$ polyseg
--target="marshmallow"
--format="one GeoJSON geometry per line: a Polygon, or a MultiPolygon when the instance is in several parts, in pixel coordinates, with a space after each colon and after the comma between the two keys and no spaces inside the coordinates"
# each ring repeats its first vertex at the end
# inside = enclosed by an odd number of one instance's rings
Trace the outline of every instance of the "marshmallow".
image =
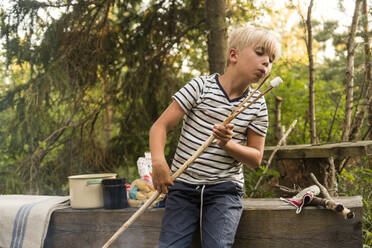
{"type": "Polygon", "coordinates": [[[270,85],[274,88],[279,86],[279,85],[283,83],[283,80],[279,77],[275,77],[274,79],[270,81],[270,85]]]}

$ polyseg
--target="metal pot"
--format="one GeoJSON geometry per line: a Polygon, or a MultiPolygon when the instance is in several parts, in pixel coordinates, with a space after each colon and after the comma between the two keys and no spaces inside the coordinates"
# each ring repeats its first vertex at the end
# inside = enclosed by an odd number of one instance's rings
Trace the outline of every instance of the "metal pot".
{"type": "Polygon", "coordinates": [[[117,174],[115,173],[102,173],[100,174],[94,174],[74,175],[68,177],[69,181],[70,202],[72,208],[80,209],[95,208],[102,208],[104,204],[103,203],[103,192],[101,182],[104,179],[109,179],[116,178],[117,174]]]}

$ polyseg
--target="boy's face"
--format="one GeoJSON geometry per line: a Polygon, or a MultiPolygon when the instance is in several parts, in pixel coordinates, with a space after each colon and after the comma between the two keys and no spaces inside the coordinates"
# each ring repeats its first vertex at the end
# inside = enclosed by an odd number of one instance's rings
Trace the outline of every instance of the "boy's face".
{"type": "Polygon", "coordinates": [[[256,47],[247,47],[240,51],[236,51],[235,57],[230,59],[235,59],[236,64],[239,74],[249,83],[253,83],[257,82],[264,77],[271,71],[272,65],[272,59],[270,59],[269,55],[265,52],[263,47],[258,46],[256,47]]]}

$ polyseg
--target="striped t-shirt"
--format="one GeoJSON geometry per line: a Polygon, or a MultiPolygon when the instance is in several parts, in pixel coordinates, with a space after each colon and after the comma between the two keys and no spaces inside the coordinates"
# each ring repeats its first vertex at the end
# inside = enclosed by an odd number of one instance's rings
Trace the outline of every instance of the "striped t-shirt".
{"type": "MultiPolygon", "coordinates": [[[[173,97],[186,113],[183,120],[183,125],[177,149],[173,160],[171,169],[173,173],[183,165],[212,134],[213,125],[222,123],[231,113],[245,98],[249,93],[248,89],[241,97],[234,99],[230,99],[222,87],[218,79],[219,74],[211,74],[213,75],[200,77],[194,79],[178,91],[173,97]]],[[[212,184],[231,181],[243,186],[244,181],[242,163],[233,158],[217,145],[214,141],[176,180],[192,184],[212,184]]],[[[263,136],[266,135],[268,124],[268,117],[266,103],[263,96],[251,106],[238,115],[231,123],[234,124],[233,136],[233,140],[242,145],[246,145],[248,128],[263,136]]],[[[258,90],[246,104],[247,104],[260,94],[258,90]]]]}

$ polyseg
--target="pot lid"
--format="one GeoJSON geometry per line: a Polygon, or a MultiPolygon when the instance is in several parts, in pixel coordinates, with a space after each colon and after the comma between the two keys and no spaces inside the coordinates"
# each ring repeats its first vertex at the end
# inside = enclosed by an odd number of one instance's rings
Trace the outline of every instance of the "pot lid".
{"type": "Polygon", "coordinates": [[[96,178],[94,179],[101,178],[106,178],[115,177],[118,175],[115,173],[100,173],[96,174],[88,174],[76,175],[70,176],[67,178],[72,179],[89,179],[96,178]]]}
{"type": "Polygon", "coordinates": [[[107,179],[103,179],[102,181],[102,185],[125,185],[125,183],[126,179],[124,178],[111,178],[107,179]]]}

